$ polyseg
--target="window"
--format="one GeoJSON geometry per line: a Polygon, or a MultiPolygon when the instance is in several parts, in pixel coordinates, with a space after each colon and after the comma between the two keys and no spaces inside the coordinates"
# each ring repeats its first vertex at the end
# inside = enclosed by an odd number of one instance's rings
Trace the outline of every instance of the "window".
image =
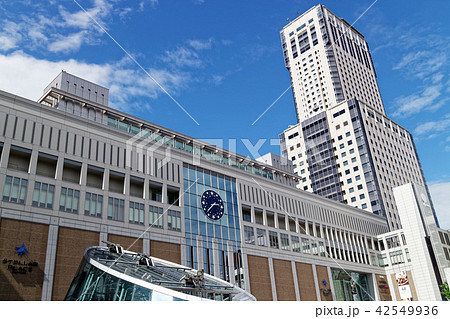
{"type": "Polygon", "coordinates": [[[323,257],[327,256],[326,255],[326,253],[325,249],[324,244],[323,242],[319,242],[319,255],[323,257]]]}
{"type": "Polygon", "coordinates": [[[45,208],[52,209],[53,207],[53,200],[54,196],[55,186],[50,184],[38,182],[35,182],[33,196],[32,206],[45,208]]]}
{"type": "Polygon", "coordinates": [[[362,185],[358,185],[357,188],[358,190],[362,190],[363,188],[363,186],[362,185]]]}
{"type": "Polygon", "coordinates": [[[284,230],[286,230],[286,224],[285,215],[277,213],[278,228],[284,230]]]}
{"type": "Polygon", "coordinates": [[[116,220],[119,221],[124,221],[124,200],[116,198],[109,197],[108,202],[108,219],[116,220]]]}
{"type": "Polygon", "coordinates": [[[365,197],[365,195],[364,194],[360,194],[359,198],[360,196],[360,199],[364,199],[365,197]]]}
{"type": "Polygon", "coordinates": [[[136,197],[143,198],[143,195],[145,180],[142,178],[130,175],[129,186],[129,191],[130,195],[136,197]]]}
{"type": "Polygon", "coordinates": [[[351,200],[351,202],[355,202],[356,201],[356,197],[352,197],[351,200]]]}
{"type": "Polygon", "coordinates": [[[63,166],[63,171],[62,180],[65,181],[73,183],[79,184],[82,164],[79,162],[73,161],[65,158],[63,166]]]}
{"type": "Polygon", "coordinates": [[[312,254],[317,256],[318,254],[318,252],[317,243],[313,242],[312,241],[311,246],[312,254]]]}
{"type": "Polygon", "coordinates": [[[139,203],[130,201],[129,204],[129,222],[131,223],[140,224],[144,224],[144,204],[139,203]]]}
{"type": "Polygon", "coordinates": [[[292,232],[296,232],[296,223],[295,218],[291,217],[288,218],[289,230],[292,232]]]}
{"type": "Polygon", "coordinates": [[[67,212],[78,213],[80,192],[79,190],[75,190],[70,188],[62,187],[61,190],[60,201],[59,210],[67,212]]]}
{"type": "Polygon", "coordinates": [[[176,206],[179,206],[179,192],[180,194],[179,188],[167,185],[167,200],[168,204],[176,206]]]}
{"type": "Polygon", "coordinates": [[[275,214],[272,212],[267,211],[266,214],[267,219],[267,223],[269,227],[275,227],[275,214]]]}
{"type": "Polygon", "coordinates": [[[286,250],[290,250],[289,239],[289,235],[281,233],[280,235],[281,243],[281,249],[286,250]]]}
{"type": "Polygon", "coordinates": [[[379,254],[378,257],[379,266],[382,267],[388,266],[388,262],[386,254],[379,254]]]}
{"type": "Polygon", "coordinates": [[[257,228],[257,238],[258,246],[267,246],[267,241],[266,230],[257,228]]]}
{"type": "Polygon", "coordinates": [[[7,168],[21,171],[28,172],[31,156],[32,151],[31,150],[12,145],[11,144],[7,168]]]}
{"type": "Polygon", "coordinates": [[[87,170],[86,186],[93,187],[100,189],[102,189],[103,185],[103,181],[104,169],[96,166],[88,165],[87,170]]]}
{"type": "Polygon", "coordinates": [[[270,231],[269,232],[269,237],[270,247],[273,248],[279,248],[278,238],[278,234],[276,232],[270,231]]]}
{"type": "Polygon", "coordinates": [[[397,250],[389,253],[390,255],[391,263],[392,265],[399,264],[404,262],[403,257],[403,255],[401,250],[397,250]]]}
{"type": "Polygon", "coordinates": [[[114,171],[110,171],[109,178],[109,191],[118,193],[123,194],[124,190],[124,188],[125,174],[123,173],[114,171]]]}
{"type": "Polygon", "coordinates": [[[354,192],[354,188],[352,187],[350,188],[349,189],[349,193],[353,193],[354,192]]]}
{"type": "Polygon", "coordinates": [[[150,194],[150,200],[160,202],[162,202],[162,184],[154,182],[150,182],[149,186],[150,194]]]}
{"type": "Polygon", "coordinates": [[[255,216],[255,223],[258,224],[262,225],[264,224],[263,221],[263,211],[261,210],[259,210],[255,208],[255,212],[254,210],[255,216]]]}
{"type": "Polygon", "coordinates": [[[309,254],[310,254],[310,252],[309,239],[305,238],[301,238],[302,246],[302,253],[309,254]]]}
{"type": "Polygon", "coordinates": [[[255,244],[254,233],[254,227],[244,226],[244,233],[245,243],[248,244],[255,244]]]}
{"type": "Polygon", "coordinates": [[[149,224],[151,227],[160,228],[162,229],[163,227],[163,208],[161,207],[151,206],[150,204],[149,209],[149,224]]]}
{"type": "Polygon", "coordinates": [[[367,208],[367,204],[365,203],[362,204],[362,209],[366,209],[367,208]]]}
{"type": "Polygon", "coordinates": [[[57,156],[52,155],[39,152],[38,155],[37,165],[36,170],[36,175],[47,176],[45,177],[55,178],[56,169],[57,163],[57,156]]]}
{"type": "Polygon", "coordinates": [[[301,251],[300,243],[299,241],[299,237],[295,236],[291,236],[292,248],[293,251],[296,252],[300,253],[301,251]]]}
{"type": "Polygon", "coordinates": [[[26,195],[28,183],[28,180],[10,176],[6,176],[3,195],[3,201],[7,201],[17,203],[24,204],[25,202],[26,195]]]}
{"type": "Polygon", "coordinates": [[[171,230],[177,231],[181,231],[181,214],[179,211],[169,210],[168,211],[168,229],[171,230]]]}
{"type": "Polygon", "coordinates": [[[242,211],[243,221],[250,222],[251,222],[251,208],[247,206],[242,206],[242,211]]]}
{"type": "Polygon", "coordinates": [[[100,217],[102,216],[103,204],[103,196],[88,192],[86,192],[85,199],[85,207],[84,214],[87,215],[91,216],[100,217]]]}

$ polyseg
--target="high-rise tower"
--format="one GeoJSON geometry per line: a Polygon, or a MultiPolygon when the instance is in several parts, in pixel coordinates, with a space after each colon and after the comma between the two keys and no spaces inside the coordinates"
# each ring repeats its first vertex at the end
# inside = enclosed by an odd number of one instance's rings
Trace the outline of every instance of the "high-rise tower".
{"type": "Polygon", "coordinates": [[[283,28],[280,34],[286,66],[289,70],[298,124],[291,126],[280,135],[281,149],[282,156],[292,160],[295,172],[302,178],[297,187],[386,217],[390,228],[397,229],[401,227],[393,194],[392,188],[411,182],[426,186],[425,181],[412,136],[408,131],[387,117],[377,83],[377,77],[367,42],[364,36],[343,19],[336,16],[324,6],[316,5],[283,28]]]}

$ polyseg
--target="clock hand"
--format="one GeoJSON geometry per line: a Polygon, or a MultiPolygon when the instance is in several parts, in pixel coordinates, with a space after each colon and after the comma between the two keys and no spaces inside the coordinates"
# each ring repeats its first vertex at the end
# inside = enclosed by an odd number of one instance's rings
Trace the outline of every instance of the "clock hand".
{"type": "Polygon", "coordinates": [[[217,206],[218,204],[217,203],[213,203],[209,208],[207,211],[208,213],[212,208],[213,206],[217,206]]]}

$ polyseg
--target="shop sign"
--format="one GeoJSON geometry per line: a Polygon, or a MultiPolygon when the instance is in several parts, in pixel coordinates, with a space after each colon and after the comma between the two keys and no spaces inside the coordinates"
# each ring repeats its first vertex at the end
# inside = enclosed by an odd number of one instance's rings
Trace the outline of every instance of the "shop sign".
{"type": "MultiPolygon", "coordinates": [[[[14,274],[25,274],[31,272],[32,272],[33,268],[38,266],[38,263],[35,261],[29,261],[19,260],[13,259],[3,258],[2,263],[6,265],[8,270],[9,270],[14,274]]],[[[23,242],[21,247],[15,247],[16,251],[20,257],[21,259],[23,255],[24,254],[29,254],[29,252],[25,247],[24,243],[23,242]]]]}
{"type": "Polygon", "coordinates": [[[396,282],[397,282],[401,301],[412,301],[413,299],[409,283],[406,272],[402,271],[403,272],[397,273],[395,274],[396,282]]]}

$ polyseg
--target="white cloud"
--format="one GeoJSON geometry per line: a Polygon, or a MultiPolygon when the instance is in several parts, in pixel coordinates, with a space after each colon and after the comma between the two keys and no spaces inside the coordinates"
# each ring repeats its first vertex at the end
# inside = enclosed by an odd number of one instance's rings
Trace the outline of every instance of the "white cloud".
{"type": "MultiPolygon", "coordinates": [[[[130,112],[135,107],[143,108],[136,101],[143,98],[154,99],[163,93],[156,83],[127,59],[110,64],[98,64],[81,62],[72,59],[61,61],[50,61],[35,58],[20,51],[7,55],[0,55],[0,70],[2,70],[0,78],[0,89],[35,101],[41,96],[46,85],[51,82],[60,71],[64,70],[70,73],[106,87],[110,88],[110,106],[130,112]]],[[[189,74],[161,69],[151,69],[147,71],[168,91],[173,94],[185,87],[190,80],[189,74]]]]}
{"type": "Polygon", "coordinates": [[[420,135],[424,135],[429,133],[442,132],[450,128],[450,114],[447,114],[447,115],[444,119],[436,121],[431,121],[418,125],[414,131],[415,134],[420,135]]]}
{"type": "Polygon", "coordinates": [[[446,99],[436,100],[440,97],[443,86],[440,84],[436,85],[431,85],[424,89],[421,93],[417,94],[412,94],[408,96],[400,97],[395,100],[395,104],[397,105],[397,109],[393,115],[396,116],[407,116],[418,113],[424,109],[436,110],[443,105],[446,101],[446,99]]]}
{"type": "Polygon", "coordinates": [[[169,64],[179,67],[199,67],[202,65],[202,61],[199,56],[198,53],[191,49],[184,47],[180,47],[171,51],[165,51],[165,55],[160,59],[169,64]]]}
{"type": "Polygon", "coordinates": [[[17,47],[19,42],[21,41],[22,37],[19,31],[21,27],[17,24],[11,21],[6,20],[3,25],[2,32],[0,32],[0,51],[6,52],[17,47]]]}
{"type": "Polygon", "coordinates": [[[55,53],[63,52],[61,53],[66,53],[76,51],[78,51],[85,40],[87,36],[87,35],[86,31],[82,31],[77,33],[71,34],[67,36],[61,36],[56,40],[48,45],[48,50],[55,53]]]}
{"type": "Polygon", "coordinates": [[[224,76],[222,75],[213,75],[212,78],[213,78],[213,82],[217,85],[223,84],[222,83],[224,79],[224,76]]]}
{"type": "Polygon", "coordinates": [[[17,39],[11,36],[5,35],[0,35],[0,50],[3,51],[8,51],[12,49],[17,47],[17,39]]]}
{"type": "Polygon", "coordinates": [[[419,78],[423,78],[435,72],[441,68],[445,64],[447,60],[447,56],[446,52],[419,51],[417,52],[411,52],[403,56],[400,62],[393,67],[393,70],[401,70],[408,74],[419,78]]]}
{"type": "Polygon", "coordinates": [[[450,182],[439,182],[435,183],[429,183],[429,188],[435,209],[441,228],[446,229],[450,229],[450,182]]]}
{"type": "Polygon", "coordinates": [[[202,50],[211,49],[212,45],[214,41],[211,37],[210,39],[206,40],[189,40],[187,44],[196,50],[202,50]]]}
{"type": "Polygon", "coordinates": [[[64,27],[74,27],[82,29],[87,29],[91,27],[96,23],[91,20],[93,19],[102,25],[102,20],[110,16],[113,7],[110,3],[104,0],[94,0],[94,6],[91,8],[86,8],[84,7],[75,12],[68,12],[63,6],[59,6],[59,11],[62,18],[64,27]]]}

